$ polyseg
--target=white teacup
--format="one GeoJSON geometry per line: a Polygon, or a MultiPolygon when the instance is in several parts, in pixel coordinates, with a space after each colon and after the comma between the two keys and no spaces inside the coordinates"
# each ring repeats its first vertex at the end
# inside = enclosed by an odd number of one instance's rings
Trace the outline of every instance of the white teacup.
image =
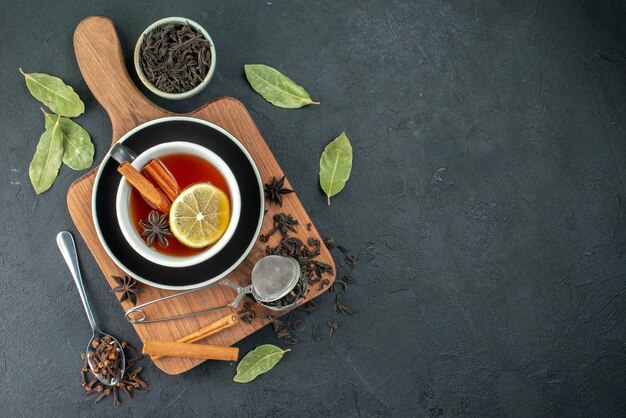
{"type": "Polygon", "coordinates": [[[192,154],[201,158],[208,162],[218,170],[228,185],[231,208],[231,219],[225,232],[215,244],[191,256],[170,256],[147,246],[144,240],[137,231],[133,223],[130,211],[130,194],[132,186],[122,177],[116,196],[116,210],[118,223],[125,238],[132,248],[145,259],[157,264],[170,267],[187,267],[201,263],[211,258],[224,248],[235,232],[241,213],[241,200],[240,191],[234,175],[224,161],[215,153],[197,144],[180,141],[159,144],[143,152],[132,162],[132,166],[140,170],[153,159],[173,154],[192,154]]]}

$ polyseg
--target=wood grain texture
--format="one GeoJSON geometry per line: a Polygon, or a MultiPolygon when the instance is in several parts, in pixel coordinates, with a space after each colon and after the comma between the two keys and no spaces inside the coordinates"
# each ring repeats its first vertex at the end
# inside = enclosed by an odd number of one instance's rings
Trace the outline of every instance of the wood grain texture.
{"type": "MultiPolygon", "coordinates": [[[[174,115],[158,107],[145,98],[132,81],[125,67],[120,43],[112,22],[105,17],[89,17],[79,24],[74,35],[74,46],[77,60],[82,74],[88,86],[110,117],[113,129],[112,144],[136,126],[153,119],[174,115]]],[[[214,100],[187,115],[212,122],[226,129],[242,142],[258,166],[263,182],[269,182],[272,176],[281,177],[283,172],[243,104],[233,98],[224,97],[214,100]]],[[[98,238],[92,220],[91,199],[96,170],[94,169],[74,182],[68,191],[67,202],[71,217],[111,287],[116,285],[110,276],[124,274],[107,255],[98,238]]],[[[222,311],[161,323],[133,325],[141,340],[175,341],[223,317],[228,311],[222,311]]],[[[148,312],[154,315],[177,315],[227,303],[233,300],[234,291],[224,286],[206,289],[161,303],[148,312]]],[[[261,232],[266,234],[271,228],[273,215],[280,212],[290,213],[301,223],[297,235],[305,241],[309,236],[322,240],[314,226],[308,232],[305,225],[311,221],[296,193],[286,195],[282,208],[268,204],[261,232]]],[[[266,320],[256,319],[251,326],[240,320],[237,325],[205,339],[202,343],[230,346],[268,324],[266,320]]],[[[280,237],[274,236],[267,244],[259,242],[244,261],[227,277],[238,284],[249,284],[251,268],[264,254],[265,245],[276,245],[280,237]]],[[[200,364],[203,360],[166,357],[155,361],[157,367],[169,374],[180,374],[200,364]]],[[[176,293],[143,285],[145,293],[139,296],[139,303],[176,293]]],[[[328,275],[330,284],[320,290],[318,285],[310,286],[306,300],[310,300],[327,290],[335,279],[335,275],[328,275]]],[[[332,257],[323,244],[319,260],[335,267],[332,257]]],[[[125,311],[132,306],[126,301],[120,304],[125,311]]],[[[292,188],[287,178],[286,186],[292,188]]],[[[120,321],[125,320],[120,312],[120,321]]]]}

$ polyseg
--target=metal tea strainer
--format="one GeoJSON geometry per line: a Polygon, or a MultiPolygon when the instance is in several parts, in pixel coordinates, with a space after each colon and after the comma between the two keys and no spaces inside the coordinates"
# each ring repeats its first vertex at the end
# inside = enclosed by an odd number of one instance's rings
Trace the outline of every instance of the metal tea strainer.
{"type": "Polygon", "coordinates": [[[289,294],[299,282],[301,275],[300,265],[294,258],[275,255],[269,255],[258,261],[251,272],[251,284],[244,287],[235,284],[226,278],[210,285],[168,296],[141,304],[128,310],[125,314],[126,319],[133,324],[160,322],[193,316],[227,308],[237,308],[245,295],[251,294],[258,303],[271,310],[283,310],[294,305],[297,301],[279,308],[265,304],[277,301],[289,294]],[[159,303],[163,301],[215,286],[229,286],[237,292],[235,299],[230,304],[175,316],[159,318],[150,318],[143,308],[147,306],[159,303]]]}

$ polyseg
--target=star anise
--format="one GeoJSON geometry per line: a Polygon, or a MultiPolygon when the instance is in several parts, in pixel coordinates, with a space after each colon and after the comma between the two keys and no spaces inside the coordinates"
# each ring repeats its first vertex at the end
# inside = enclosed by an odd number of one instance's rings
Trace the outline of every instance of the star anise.
{"type": "Polygon", "coordinates": [[[147,220],[140,220],[139,224],[143,229],[142,237],[146,238],[146,243],[149,247],[153,247],[158,242],[160,246],[164,248],[168,246],[169,243],[167,237],[172,236],[171,232],[169,229],[168,214],[159,215],[158,211],[154,210],[150,212],[147,220]]]}
{"type": "Polygon", "coordinates": [[[112,277],[118,285],[118,286],[111,290],[116,293],[121,293],[120,302],[122,302],[128,299],[132,303],[134,307],[137,302],[137,294],[143,293],[143,289],[138,286],[137,281],[133,278],[126,275],[123,278],[118,276],[112,276],[112,277]]]}
{"type": "Polygon", "coordinates": [[[285,175],[278,181],[273,175],[271,183],[265,184],[264,183],[266,195],[270,202],[278,203],[282,208],[283,197],[282,195],[286,194],[293,193],[293,190],[284,187],[285,179],[285,175]]]}

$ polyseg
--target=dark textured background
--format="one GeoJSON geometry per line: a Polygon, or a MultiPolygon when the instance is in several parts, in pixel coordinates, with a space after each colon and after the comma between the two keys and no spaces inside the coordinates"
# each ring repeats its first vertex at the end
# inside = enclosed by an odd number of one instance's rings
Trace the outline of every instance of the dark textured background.
{"type": "MultiPolygon", "coordinates": [[[[359,314],[340,318],[337,336],[318,343],[309,338],[310,327],[333,317],[327,295],[319,311],[305,318],[303,340],[272,372],[245,386],[231,383],[236,364],[209,362],[181,376],[169,377],[150,365],[144,373],[151,386],[149,394],[119,407],[124,416],[471,416],[617,416],[626,414],[625,168],[626,162],[626,4],[622,1],[370,1],[366,2],[256,1],[70,1],[26,2],[2,0],[0,26],[1,125],[0,130],[0,406],[4,416],[97,416],[111,410],[111,405],[91,405],[78,384],[79,354],[89,337],[88,325],[74,285],[53,241],[58,230],[74,229],[65,206],[66,189],[79,174],[64,167],[51,190],[36,198],[28,179],[28,164],[44,124],[38,103],[28,93],[16,68],[58,75],[77,89],[88,110],[77,121],[91,133],[99,162],[112,138],[107,116],[88,91],[76,66],[71,33],[82,18],[99,13],[114,20],[128,58],[140,31],[159,18],[178,14],[198,21],[210,32],[219,51],[215,78],[203,93],[182,103],[156,102],[172,110],[187,111],[221,95],[235,96],[246,105],[320,230],[359,252],[358,284],[349,289],[345,302],[359,314]],[[252,91],[242,73],[243,64],[260,62],[276,66],[305,87],[322,105],[293,111],[273,107],[252,91]],[[328,208],[317,183],[318,157],[323,147],[345,129],[354,146],[354,170],[346,188],[328,208]]],[[[131,342],[138,342],[81,238],[77,239],[86,283],[103,328],[131,342]]],[[[243,354],[259,344],[275,342],[272,330],[266,329],[239,343],[243,354]]]]}

